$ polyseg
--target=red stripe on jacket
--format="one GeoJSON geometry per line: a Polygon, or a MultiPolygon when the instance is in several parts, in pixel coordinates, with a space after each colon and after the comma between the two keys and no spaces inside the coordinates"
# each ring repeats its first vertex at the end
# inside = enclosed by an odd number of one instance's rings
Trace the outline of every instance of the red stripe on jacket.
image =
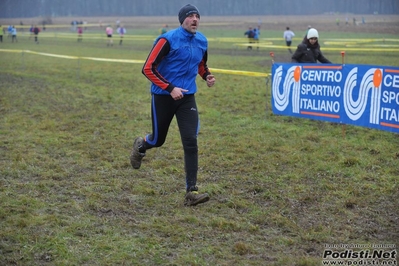
{"type": "Polygon", "coordinates": [[[163,90],[167,89],[171,82],[168,81],[158,72],[157,67],[163,58],[169,53],[170,47],[169,43],[166,39],[162,38],[154,45],[143,67],[142,72],[149,80],[157,86],[163,89],[163,90]]]}

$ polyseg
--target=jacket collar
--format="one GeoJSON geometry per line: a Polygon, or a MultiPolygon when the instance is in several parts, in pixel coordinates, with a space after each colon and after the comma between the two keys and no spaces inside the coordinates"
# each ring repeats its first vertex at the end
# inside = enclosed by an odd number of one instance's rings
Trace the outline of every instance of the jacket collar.
{"type": "Polygon", "coordinates": [[[189,38],[195,37],[195,34],[192,33],[187,31],[188,30],[185,30],[180,24],[179,30],[183,35],[189,38]]]}

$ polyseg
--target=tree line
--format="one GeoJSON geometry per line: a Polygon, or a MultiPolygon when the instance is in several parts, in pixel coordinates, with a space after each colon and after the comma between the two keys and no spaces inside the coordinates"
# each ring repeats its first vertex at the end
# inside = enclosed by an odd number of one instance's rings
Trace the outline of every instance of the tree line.
{"type": "Polygon", "coordinates": [[[7,18],[50,17],[64,17],[69,16],[73,17],[116,16],[176,16],[180,7],[188,3],[196,5],[202,14],[208,16],[220,16],[261,15],[315,15],[325,13],[332,13],[375,14],[399,14],[399,0],[299,0],[228,0],[194,0],[190,1],[184,0],[111,0],[7,0],[0,0],[0,18],[7,18]]]}

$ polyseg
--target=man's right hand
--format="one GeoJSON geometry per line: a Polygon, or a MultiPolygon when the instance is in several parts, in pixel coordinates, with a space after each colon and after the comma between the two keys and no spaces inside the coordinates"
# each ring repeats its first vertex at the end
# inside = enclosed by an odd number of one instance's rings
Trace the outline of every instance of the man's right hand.
{"type": "Polygon", "coordinates": [[[177,87],[175,87],[171,92],[170,94],[173,99],[175,100],[179,100],[183,98],[184,97],[183,93],[186,92],[188,92],[188,90],[177,87]]]}

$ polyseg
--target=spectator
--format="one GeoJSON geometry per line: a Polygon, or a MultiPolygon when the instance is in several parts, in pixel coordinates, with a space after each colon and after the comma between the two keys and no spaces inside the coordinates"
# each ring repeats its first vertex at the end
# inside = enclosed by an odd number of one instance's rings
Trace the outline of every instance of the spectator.
{"type": "Polygon", "coordinates": [[[253,37],[254,43],[258,44],[257,45],[257,50],[259,50],[259,42],[260,28],[255,28],[253,29],[254,35],[254,39],[253,37]]]}
{"type": "Polygon", "coordinates": [[[112,37],[113,33],[113,27],[112,29],[111,25],[108,25],[106,29],[106,33],[108,41],[107,42],[107,46],[113,46],[113,41],[112,37]]]}
{"type": "Polygon", "coordinates": [[[297,49],[293,55],[292,56],[292,62],[297,63],[317,63],[317,61],[321,62],[322,63],[332,63],[326,58],[325,58],[320,49],[320,46],[318,42],[319,35],[317,30],[313,28],[312,28],[310,29],[309,29],[306,37],[301,44],[298,45],[297,49]]]}
{"type": "Polygon", "coordinates": [[[76,31],[76,29],[77,21],[75,20],[74,19],[71,23],[71,31],[76,31]]]}
{"type": "Polygon", "coordinates": [[[126,29],[122,26],[124,25],[119,25],[121,26],[117,28],[117,31],[120,36],[120,40],[119,45],[122,45],[124,35],[126,34],[126,29]]]}
{"type": "Polygon", "coordinates": [[[19,42],[17,40],[17,30],[14,25],[13,27],[12,25],[11,35],[12,33],[12,41],[13,43],[15,39],[15,42],[19,42]]]}
{"type": "Polygon", "coordinates": [[[83,27],[82,26],[78,26],[77,32],[78,34],[77,42],[78,40],[78,42],[82,42],[83,27]]]}
{"type": "Polygon", "coordinates": [[[39,44],[38,37],[39,31],[40,33],[40,28],[36,25],[35,24],[33,31],[35,39],[35,41],[38,45],[39,44]]]}
{"type": "Polygon", "coordinates": [[[292,53],[292,51],[290,47],[292,42],[292,39],[295,35],[293,31],[288,27],[286,27],[286,29],[283,34],[283,38],[285,39],[286,45],[288,47],[288,51],[289,51],[291,55],[292,53]]]}
{"type": "Polygon", "coordinates": [[[7,38],[12,37],[13,26],[11,25],[9,25],[7,29],[8,34],[7,37],[7,38]]]}
{"type": "Polygon", "coordinates": [[[163,34],[167,32],[168,30],[168,25],[166,24],[164,24],[162,28],[160,30],[160,34],[163,34]]]}
{"type": "MultiPolygon", "coordinates": [[[[248,38],[249,43],[253,43],[254,41],[254,35],[255,35],[253,30],[252,27],[249,27],[247,31],[243,34],[246,35],[248,38]]],[[[252,50],[252,46],[251,45],[247,47],[247,50],[252,50]]]]}

